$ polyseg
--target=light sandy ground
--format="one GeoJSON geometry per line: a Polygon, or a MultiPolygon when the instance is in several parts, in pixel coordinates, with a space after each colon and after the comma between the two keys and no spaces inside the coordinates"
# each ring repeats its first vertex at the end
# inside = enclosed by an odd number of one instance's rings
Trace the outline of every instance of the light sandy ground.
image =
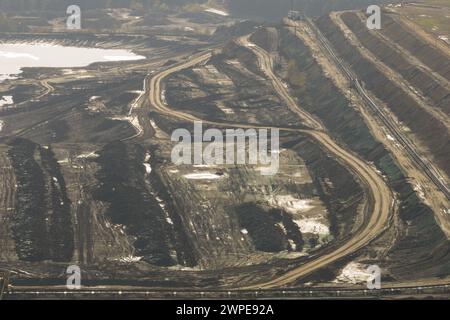
{"type": "Polygon", "coordinates": [[[213,173],[203,172],[205,173],[193,173],[185,175],[183,177],[190,180],[215,180],[223,178],[225,176],[221,176],[213,173]]]}
{"type": "Polygon", "coordinates": [[[330,234],[330,232],[329,227],[324,224],[320,222],[318,218],[306,218],[302,219],[297,219],[293,221],[298,225],[301,232],[304,233],[310,233],[315,234],[321,236],[326,236],[330,234]]]}
{"type": "Polygon", "coordinates": [[[152,168],[150,164],[146,163],[143,164],[145,168],[147,174],[150,174],[152,172],[152,168]]]}
{"type": "Polygon", "coordinates": [[[14,103],[13,96],[2,96],[2,99],[0,99],[0,107],[4,106],[11,105],[14,103]]]}
{"type": "Polygon", "coordinates": [[[228,16],[230,15],[226,12],[225,11],[212,8],[208,8],[203,11],[207,12],[212,13],[223,16],[228,16]]]}
{"type": "Polygon", "coordinates": [[[282,208],[286,211],[290,213],[295,214],[309,211],[311,209],[315,207],[311,205],[311,200],[302,199],[298,199],[291,195],[277,195],[269,198],[269,203],[274,206],[282,208]]]}
{"type": "Polygon", "coordinates": [[[94,151],[93,152],[85,153],[83,153],[77,156],[78,159],[81,159],[96,158],[100,156],[94,151]]]}
{"type": "Polygon", "coordinates": [[[359,263],[354,262],[350,262],[350,263],[346,265],[334,282],[339,283],[345,283],[356,284],[365,283],[373,275],[366,271],[367,267],[359,263]]]}

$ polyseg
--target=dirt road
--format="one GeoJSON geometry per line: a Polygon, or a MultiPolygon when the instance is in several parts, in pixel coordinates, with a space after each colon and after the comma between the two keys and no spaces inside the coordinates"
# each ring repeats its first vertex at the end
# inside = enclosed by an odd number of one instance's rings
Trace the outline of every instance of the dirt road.
{"type": "MultiPolygon", "coordinates": [[[[394,202],[393,195],[382,177],[369,165],[350,152],[342,148],[329,136],[324,132],[321,124],[305,111],[300,109],[284,87],[281,80],[277,78],[273,72],[271,59],[267,52],[248,41],[249,36],[238,39],[238,42],[255,52],[265,73],[272,81],[275,90],[293,111],[309,123],[315,130],[299,130],[288,128],[277,128],[281,130],[294,131],[308,135],[319,143],[325,149],[356,174],[368,190],[372,204],[368,220],[360,230],[349,240],[336,250],[314,259],[274,279],[248,287],[239,289],[266,288],[274,288],[288,285],[301,277],[305,276],[362,248],[368,244],[383,232],[388,225],[394,202]]],[[[164,71],[152,78],[149,88],[151,105],[158,111],[170,116],[187,121],[202,121],[209,124],[228,127],[253,128],[259,128],[254,125],[205,121],[186,113],[173,110],[162,101],[161,82],[169,75],[205,62],[211,57],[211,51],[192,58],[185,63],[177,65],[164,71]]]]}

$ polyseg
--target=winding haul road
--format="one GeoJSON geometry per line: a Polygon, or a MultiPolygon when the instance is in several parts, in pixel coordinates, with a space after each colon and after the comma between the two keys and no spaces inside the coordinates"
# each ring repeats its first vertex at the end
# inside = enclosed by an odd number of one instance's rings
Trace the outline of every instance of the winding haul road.
{"type": "MultiPolygon", "coordinates": [[[[272,69],[272,61],[270,55],[264,50],[249,41],[249,36],[239,38],[238,43],[249,48],[257,55],[262,69],[270,79],[277,94],[282,97],[290,109],[300,116],[300,117],[314,129],[307,130],[284,128],[277,129],[288,131],[293,131],[307,135],[317,142],[330,153],[336,156],[336,158],[358,176],[361,182],[369,192],[370,207],[368,218],[363,227],[355,233],[351,239],[332,252],[325,254],[303,264],[274,279],[239,289],[268,289],[286,286],[309,274],[357,251],[367,245],[384,231],[388,225],[393,207],[394,201],[393,195],[383,179],[371,166],[337,144],[324,130],[323,126],[313,117],[298,106],[285,88],[282,81],[275,75],[272,69]]],[[[277,128],[272,127],[203,120],[184,112],[173,110],[163,102],[161,86],[161,82],[167,77],[172,74],[205,62],[211,57],[213,53],[209,52],[191,58],[188,62],[178,64],[156,75],[150,81],[149,90],[149,99],[152,106],[160,113],[190,122],[199,121],[209,124],[225,127],[254,128],[277,128]]],[[[366,202],[366,209],[369,208],[369,204],[366,202]]]]}
{"type": "MultiPolygon", "coordinates": [[[[203,120],[187,113],[171,109],[163,100],[162,89],[162,81],[170,75],[192,67],[199,64],[206,63],[212,56],[212,51],[189,57],[188,61],[174,65],[145,80],[145,87],[150,103],[156,111],[167,116],[190,122],[199,121],[209,124],[224,127],[277,129],[307,135],[321,145],[323,149],[332,154],[358,177],[369,193],[370,207],[366,202],[366,209],[370,209],[367,215],[367,220],[361,228],[348,240],[331,252],[327,252],[268,281],[234,289],[243,292],[247,290],[272,290],[289,286],[297,280],[361,249],[381,234],[389,224],[395,201],[393,195],[383,179],[371,166],[350,152],[339,146],[328,134],[320,122],[299,107],[291,96],[281,80],[275,75],[272,69],[273,64],[270,55],[263,49],[250,42],[248,36],[237,39],[237,42],[253,51],[258,58],[261,67],[267,76],[272,82],[274,88],[278,95],[283,98],[289,108],[298,115],[312,129],[304,130],[291,128],[263,126],[203,120]]],[[[107,294],[116,291],[121,294],[123,289],[132,292],[142,290],[147,296],[149,288],[128,288],[121,286],[107,286],[103,288],[107,294]]],[[[436,286],[441,286],[444,280],[435,280],[435,282],[420,282],[420,287],[416,284],[407,284],[408,288],[420,288],[425,285],[436,286]]],[[[139,120],[145,129],[149,127],[146,113],[142,111],[139,115],[139,120]]],[[[36,287],[29,288],[13,287],[13,292],[19,293],[23,290],[32,290],[28,293],[35,293],[36,287]]],[[[56,290],[55,287],[39,287],[43,294],[48,290],[56,290]]],[[[393,284],[386,287],[393,288],[400,288],[403,284],[393,284]]],[[[450,283],[450,279],[445,281],[445,288],[450,283]]],[[[56,293],[63,293],[64,288],[56,293]]],[[[169,288],[164,288],[164,292],[169,291],[169,288]]],[[[88,294],[95,291],[88,290],[88,294]]]]}
{"type": "MultiPolygon", "coordinates": [[[[284,131],[306,135],[317,142],[323,148],[354,173],[368,192],[369,198],[365,209],[367,220],[359,230],[333,251],[326,252],[281,275],[263,282],[257,283],[248,286],[229,288],[241,292],[256,290],[271,290],[287,287],[299,279],[359,250],[367,245],[381,234],[389,224],[394,202],[394,197],[383,178],[377,173],[375,169],[352,153],[339,146],[327,133],[320,122],[299,107],[289,93],[282,82],[274,73],[272,69],[272,61],[270,56],[265,50],[248,41],[249,35],[237,40],[240,44],[249,48],[255,53],[259,60],[261,68],[272,82],[274,88],[278,95],[283,98],[289,108],[299,116],[311,129],[299,129],[283,127],[255,125],[243,123],[220,122],[200,119],[190,114],[171,109],[164,101],[162,90],[162,81],[170,75],[206,62],[212,57],[213,52],[210,51],[189,57],[188,61],[174,65],[145,80],[145,86],[151,106],[159,113],[171,117],[190,122],[201,121],[207,124],[214,125],[221,127],[278,129],[284,131]]],[[[11,292],[16,293],[41,291],[41,293],[58,291],[57,287],[49,286],[29,287],[13,286],[11,292]]],[[[106,286],[102,289],[111,292],[117,290],[131,293],[142,289],[122,286],[106,286]]],[[[145,131],[149,130],[147,112],[138,112],[139,120],[145,131]]],[[[164,289],[164,291],[170,291],[169,287],[164,289]]],[[[146,136],[147,131],[142,135],[146,136]]]]}

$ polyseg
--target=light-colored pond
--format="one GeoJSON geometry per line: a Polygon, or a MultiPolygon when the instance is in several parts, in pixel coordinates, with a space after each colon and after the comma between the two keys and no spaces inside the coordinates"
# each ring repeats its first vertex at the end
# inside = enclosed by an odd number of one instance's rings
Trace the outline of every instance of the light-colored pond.
{"type": "Polygon", "coordinates": [[[145,57],[137,55],[127,50],[115,49],[104,49],[88,48],[72,47],[50,44],[39,43],[35,44],[30,43],[26,44],[12,43],[0,43],[0,81],[7,79],[14,79],[22,72],[21,69],[25,67],[51,67],[60,68],[83,67],[95,62],[128,61],[145,59],[145,57]]]}

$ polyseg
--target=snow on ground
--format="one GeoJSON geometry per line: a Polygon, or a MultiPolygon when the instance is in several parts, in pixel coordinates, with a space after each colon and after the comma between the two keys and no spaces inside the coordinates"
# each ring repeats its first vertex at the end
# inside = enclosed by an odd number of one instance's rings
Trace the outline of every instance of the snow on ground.
{"type": "Polygon", "coordinates": [[[247,235],[248,234],[248,230],[246,229],[242,229],[241,232],[242,234],[247,235]]]}
{"type": "Polygon", "coordinates": [[[329,235],[330,233],[329,227],[324,224],[320,222],[319,222],[317,218],[302,218],[300,219],[295,219],[294,222],[298,225],[301,232],[304,233],[308,233],[320,235],[329,235]]]}
{"type": "Polygon", "coordinates": [[[166,94],[165,90],[162,90],[161,93],[161,100],[163,103],[163,104],[167,105],[166,97],[165,93],[166,94]]]}
{"type": "Polygon", "coordinates": [[[422,187],[418,182],[414,187],[414,190],[419,196],[423,201],[426,201],[425,193],[422,187]]]}
{"type": "Polygon", "coordinates": [[[103,58],[109,61],[132,61],[146,59],[146,57],[138,55],[132,56],[123,56],[117,55],[119,56],[111,55],[105,55],[107,56],[103,56],[103,58]]]}
{"type": "Polygon", "coordinates": [[[295,198],[291,195],[277,195],[273,196],[269,199],[269,204],[279,207],[285,210],[290,213],[294,214],[299,213],[306,212],[315,207],[311,205],[311,200],[299,199],[295,198]]]}
{"type": "Polygon", "coordinates": [[[367,282],[372,276],[372,274],[368,272],[367,271],[365,266],[359,263],[354,262],[350,262],[352,263],[347,264],[341,272],[341,274],[336,278],[335,283],[348,283],[355,284],[367,282]]]}
{"type": "Polygon", "coordinates": [[[77,156],[77,158],[82,159],[92,158],[96,158],[100,156],[94,151],[90,153],[84,153],[77,156]]]}
{"type": "Polygon", "coordinates": [[[219,104],[219,105],[216,106],[220,109],[220,110],[226,114],[235,114],[234,110],[230,108],[228,108],[224,106],[219,104]]]}
{"type": "Polygon", "coordinates": [[[144,131],[144,130],[139,121],[139,119],[137,115],[132,115],[134,116],[119,116],[111,118],[112,120],[127,121],[134,127],[138,135],[142,134],[144,131]]]}
{"type": "Polygon", "coordinates": [[[447,43],[450,43],[449,38],[446,36],[442,35],[437,37],[439,38],[439,39],[447,43]]]}
{"type": "Polygon", "coordinates": [[[217,167],[217,165],[203,164],[199,165],[195,165],[192,167],[197,168],[208,168],[217,167]]]}
{"type": "Polygon", "coordinates": [[[13,96],[2,96],[2,99],[0,99],[0,107],[8,105],[12,105],[14,103],[13,98],[13,96]]]}
{"type": "Polygon", "coordinates": [[[0,51],[0,57],[11,59],[23,58],[38,61],[39,59],[40,58],[36,56],[28,53],[18,53],[14,52],[0,51]]]}
{"type": "Polygon", "coordinates": [[[4,126],[4,121],[0,120],[0,132],[1,132],[4,126]]]}
{"type": "Polygon", "coordinates": [[[134,100],[131,105],[131,107],[129,111],[129,115],[131,116],[133,112],[134,109],[138,107],[138,103],[143,95],[145,94],[145,90],[143,91],[132,91],[130,92],[139,95],[134,100]]]}
{"type": "Polygon", "coordinates": [[[130,263],[137,262],[141,261],[142,257],[138,257],[130,255],[131,256],[122,257],[116,260],[119,260],[121,262],[130,263]]]}
{"type": "Polygon", "coordinates": [[[183,177],[190,180],[215,180],[223,178],[225,176],[221,176],[216,174],[205,172],[207,173],[193,173],[185,175],[183,177]]]}
{"type": "Polygon", "coordinates": [[[387,139],[391,141],[395,141],[395,138],[388,134],[387,135],[387,139]]]}
{"type": "Polygon", "coordinates": [[[288,239],[288,241],[290,245],[292,250],[295,251],[297,247],[295,243],[292,239],[288,239]]]}
{"type": "Polygon", "coordinates": [[[145,163],[143,164],[145,168],[147,174],[150,174],[152,171],[151,165],[149,163],[145,163]]]}
{"type": "Polygon", "coordinates": [[[151,125],[155,130],[159,129],[159,128],[156,124],[153,119],[151,119],[149,120],[151,125]]]}
{"type": "Polygon", "coordinates": [[[227,12],[220,10],[212,8],[208,8],[204,10],[206,11],[205,12],[213,13],[218,15],[225,16],[229,16],[229,14],[227,12]]]}

